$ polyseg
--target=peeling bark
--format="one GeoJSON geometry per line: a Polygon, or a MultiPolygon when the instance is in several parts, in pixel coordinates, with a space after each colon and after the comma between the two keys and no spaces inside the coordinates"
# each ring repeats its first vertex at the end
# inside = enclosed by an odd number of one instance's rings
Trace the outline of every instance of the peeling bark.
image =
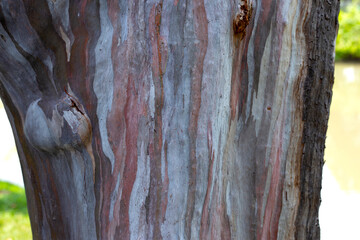
{"type": "Polygon", "coordinates": [[[334,63],[334,45],[338,23],[339,0],[289,1],[281,0],[217,1],[137,1],[1,0],[0,8],[0,93],[13,129],[24,177],[29,212],[34,239],[320,239],[318,218],[325,137],[332,91],[334,63]]]}

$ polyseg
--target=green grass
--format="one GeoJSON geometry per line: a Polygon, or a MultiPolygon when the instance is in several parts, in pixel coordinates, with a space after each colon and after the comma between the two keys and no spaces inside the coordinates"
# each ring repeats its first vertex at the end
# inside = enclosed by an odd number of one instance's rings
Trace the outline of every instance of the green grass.
{"type": "Polygon", "coordinates": [[[0,181],[0,240],[25,240],[32,239],[31,229],[30,224],[27,208],[26,198],[24,189],[15,185],[6,182],[0,181]]]}

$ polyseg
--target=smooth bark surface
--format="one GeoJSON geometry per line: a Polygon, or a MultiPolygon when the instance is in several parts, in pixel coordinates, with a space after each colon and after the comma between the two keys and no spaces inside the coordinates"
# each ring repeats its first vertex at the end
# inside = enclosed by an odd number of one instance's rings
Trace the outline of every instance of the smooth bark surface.
{"type": "Polygon", "coordinates": [[[200,0],[186,1],[64,0],[0,0],[0,92],[14,132],[23,172],[34,239],[320,239],[318,216],[325,137],[333,84],[334,45],[338,23],[339,0],[302,0],[204,1],[200,0]]]}

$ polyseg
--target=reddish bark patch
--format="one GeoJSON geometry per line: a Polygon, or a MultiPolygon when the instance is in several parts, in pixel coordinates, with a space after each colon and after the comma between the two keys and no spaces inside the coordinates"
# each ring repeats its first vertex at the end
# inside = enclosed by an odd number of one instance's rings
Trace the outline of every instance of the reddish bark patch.
{"type": "Polygon", "coordinates": [[[191,223],[193,216],[195,205],[196,188],[197,168],[196,143],[198,127],[198,123],[201,104],[202,86],[202,82],[205,56],[207,51],[208,43],[208,21],[204,1],[196,1],[194,4],[195,33],[196,37],[199,41],[195,45],[196,49],[195,56],[195,65],[193,68],[193,75],[191,85],[191,106],[189,126],[188,128],[190,145],[189,154],[190,159],[189,166],[190,164],[189,173],[189,185],[187,199],[187,206],[185,218],[185,233],[188,239],[191,237],[191,223]]]}
{"type": "Polygon", "coordinates": [[[209,237],[210,229],[210,215],[209,217],[210,212],[209,207],[210,209],[210,197],[211,187],[213,179],[213,169],[214,161],[215,157],[212,144],[212,131],[210,127],[208,127],[208,139],[209,159],[209,160],[208,182],[202,212],[200,228],[199,233],[200,231],[200,239],[206,239],[206,237],[209,237]]]}
{"type": "Polygon", "coordinates": [[[162,12],[162,1],[152,7],[149,18],[149,33],[151,41],[152,59],[151,63],[155,90],[155,109],[153,139],[150,140],[150,154],[151,162],[150,183],[148,213],[149,225],[153,225],[153,234],[147,238],[161,239],[161,229],[160,224],[166,212],[162,213],[162,209],[167,207],[166,205],[162,205],[163,201],[166,202],[168,197],[164,195],[162,187],[167,185],[166,179],[161,185],[162,180],[161,173],[161,157],[163,137],[162,134],[162,110],[164,102],[163,75],[165,70],[161,67],[167,65],[162,61],[166,61],[167,52],[166,48],[161,46],[166,46],[166,41],[160,34],[161,30],[162,12]]]}

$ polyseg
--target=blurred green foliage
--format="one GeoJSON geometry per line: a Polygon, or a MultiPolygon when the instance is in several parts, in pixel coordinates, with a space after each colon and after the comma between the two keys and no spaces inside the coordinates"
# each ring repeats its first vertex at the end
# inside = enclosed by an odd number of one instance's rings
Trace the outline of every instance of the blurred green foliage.
{"type": "Polygon", "coordinates": [[[341,8],[339,15],[339,27],[338,34],[336,42],[336,60],[360,60],[360,0],[355,0],[357,1],[352,1],[341,8]]]}
{"type": "Polygon", "coordinates": [[[0,181],[0,240],[27,240],[32,238],[30,223],[27,209],[27,205],[25,193],[24,189],[15,185],[6,182],[0,181]]]}

